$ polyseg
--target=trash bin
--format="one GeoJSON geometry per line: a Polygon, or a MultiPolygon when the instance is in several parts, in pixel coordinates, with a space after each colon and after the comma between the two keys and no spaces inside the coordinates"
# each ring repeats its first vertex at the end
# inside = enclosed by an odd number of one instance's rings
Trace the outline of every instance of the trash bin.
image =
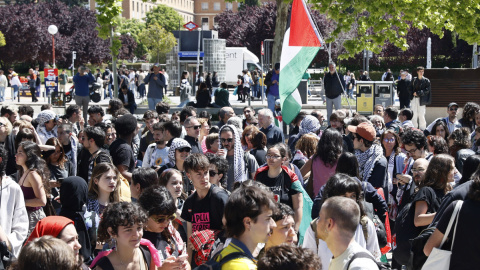
{"type": "Polygon", "coordinates": [[[377,81],[375,81],[374,105],[375,104],[380,104],[385,108],[394,104],[394,97],[395,97],[393,89],[393,82],[377,81]]]}
{"type": "Polygon", "coordinates": [[[356,108],[358,113],[364,115],[369,115],[373,114],[374,100],[374,82],[370,81],[357,81],[356,86],[356,108]]]}

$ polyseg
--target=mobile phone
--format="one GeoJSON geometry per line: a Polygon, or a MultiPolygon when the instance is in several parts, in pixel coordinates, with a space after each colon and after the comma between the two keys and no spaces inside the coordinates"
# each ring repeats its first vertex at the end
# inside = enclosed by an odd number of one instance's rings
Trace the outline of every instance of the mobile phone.
{"type": "Polygon", "coordinates": [[[177,257],[177,261],[182,261],[182,262],[186,260],[187,260],[188,256],[187,254],[182,254],[184,255],[181,255],[177,257]]]}

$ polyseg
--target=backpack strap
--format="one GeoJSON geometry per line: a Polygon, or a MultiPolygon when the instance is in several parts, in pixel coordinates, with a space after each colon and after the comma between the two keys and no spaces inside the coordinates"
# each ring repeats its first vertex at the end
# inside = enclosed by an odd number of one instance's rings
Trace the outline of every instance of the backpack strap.
{"type": "Polygon", "coordinates": [[[368,215],[367,217],[366,215],[361,218],[360,223],[362,227],[362,229],[366,243],[368,240],[368,218],[369,220],[368,215]]]}
{"type": "Polygon", "coordinates": [[[348,262],[346,269],[348,270],[351,264],[355,259],[360,258],[368,258],[375,262],[375,263],[378,266],[377,262],[369,253],[365,252],[361,252],[354,254],[350,260],[348,262]]]}

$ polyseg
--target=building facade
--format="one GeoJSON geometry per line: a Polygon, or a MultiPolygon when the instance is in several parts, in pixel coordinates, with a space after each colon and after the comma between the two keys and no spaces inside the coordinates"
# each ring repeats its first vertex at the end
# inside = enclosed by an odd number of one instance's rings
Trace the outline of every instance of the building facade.
{"type": "Polygon", "coordinates": [[[203,30],[210,30],[214,29],[216,25],[215,18],[219,13],[230,10],[237,13],[240,2],[227,2],[224,0],[195,0],[194,11],[195,15],[195,19],[194,21],[196,24],[201,26],[203,30]]]}

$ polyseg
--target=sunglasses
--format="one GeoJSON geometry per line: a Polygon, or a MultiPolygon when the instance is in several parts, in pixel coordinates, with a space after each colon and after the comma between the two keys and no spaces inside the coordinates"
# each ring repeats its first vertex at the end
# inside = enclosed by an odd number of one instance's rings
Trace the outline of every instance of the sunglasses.
{"type": "Polygon", "coordinates": [[[224,139],[226,138],[222,138],[220,139],[222,143],[228,142],[229,143],[233,142],[234,139],[232,138],[224,139]]]}
{"type": "Polygon", "coordinates": [[[159,215],[156,217],[150,217],[154,222],[159,223],[163,223],[168,220],[169,221],[174,221],[176,218],[176,214],[171,214],[173,215],[159,215]]]}
{"type": "Polygon", "coordinates": [[[188,147],[184,147],[182,148],[178,148],[177,150],[182,153],[185,152],[190,152],[191,150],[192,149],[188,147]]]}
{"type": "Polygon", "coordinates": [[[194,125],[196,126],[191,126],[186,128],[193,128],[195,130],[199,129],[201,126],[202,125],[194,125]]]}
{"type": "Polygon", "coordinates": [[[218,173],[212,170],[210,170],[209,173],[210,177],[214,177],[219,174],[221,173],[218,173]]]}
{"type": "Polygon", "coordinates": [[[453,111],[458,111],[458,108],[451,108],[448,110],[453,111]]]}

